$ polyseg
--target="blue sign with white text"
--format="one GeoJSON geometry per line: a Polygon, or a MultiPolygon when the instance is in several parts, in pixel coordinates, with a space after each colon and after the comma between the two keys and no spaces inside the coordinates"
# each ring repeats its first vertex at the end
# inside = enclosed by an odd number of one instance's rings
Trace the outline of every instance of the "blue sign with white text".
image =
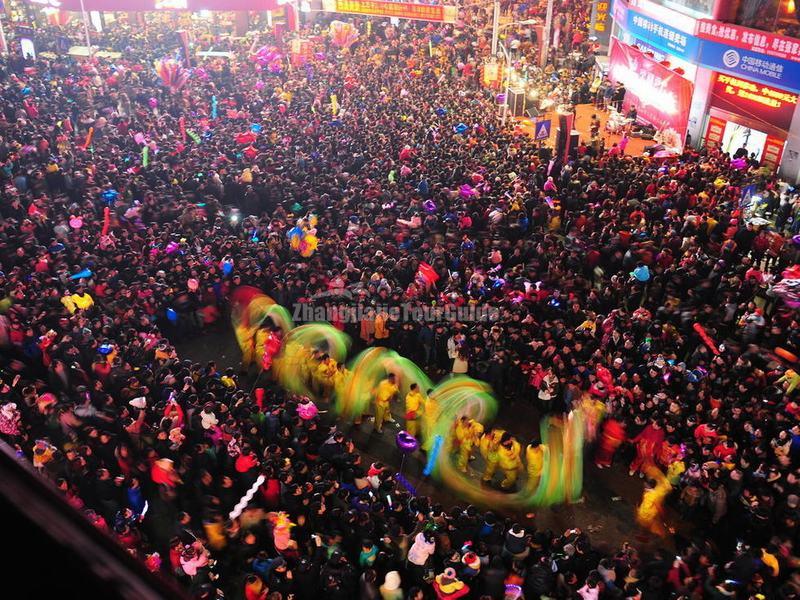
{"type": "Polygon", "coordinates": [[[664,24],[650,17],[641,14],[629,9],[627,13],[627,21],[625,29],[634,36],[674,56],[693,62],[697,59],[700,49],[700,40],[694,36],[664,24]]]}
{"type": "Polygon", "coordinates": [[[758,82],[796,92],[800,92],[800,63],[770,56],[734,47],[709,40],[703,40],[701,46],[700,63],[705,67],[724,72],[758,82]]]}
{"type": "Polygon", "coordinates": [[[551,129],[551,120],[545,120],[536,122],[535,127],[535,140],[545,140],[550,137],[551,129]]]}

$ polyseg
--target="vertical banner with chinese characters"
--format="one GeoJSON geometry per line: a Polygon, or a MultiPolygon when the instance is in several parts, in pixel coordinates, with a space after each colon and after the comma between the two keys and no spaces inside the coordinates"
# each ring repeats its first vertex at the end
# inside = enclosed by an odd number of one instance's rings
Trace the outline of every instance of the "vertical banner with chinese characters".
{"type": "Polygon", "coordinates": [[[781,159],[785,142],[779,138],[770,135],[766,139],[763,150],[761,160],[761,165],[770,167],[772,170],[776,170],[780,164],[781,159]]]}
{"type": "Polygon", "coordinates": [[[710,115],[706,131],[705,140],[705,145],[710,148],[720,147],[722,145],[725,128],[727,122],[723,119],[710,115]]]}
{"type": "Polygon", "coordinates": [[[609,43],[611,28],[611,0],[593,0],[592,5],[591,20],[589,30],[591,35],[597,38],[597,42],[603,47],[607,47],[609,43]]]}
{"type": "Polygon", "coordinates": [[[497,88],[500,84],[500,65],[496,62],[486,62],[483,67],[483,75],[482,79],[484,87],[497,88]]]}

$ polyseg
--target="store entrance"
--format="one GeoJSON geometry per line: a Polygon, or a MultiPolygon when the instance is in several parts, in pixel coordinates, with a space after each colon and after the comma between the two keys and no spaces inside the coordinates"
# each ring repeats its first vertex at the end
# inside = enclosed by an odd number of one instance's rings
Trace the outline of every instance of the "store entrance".
{"type": "Polygon", "coordinates": [[[726,124],[722,139],[722,151],[728,153],[732,156],[737,155],[736,157],[743,156],[746,151],[747,156],[754,155],[756,160],[761,161],[768,136],[767,133],[742,125],[728,121],[726,124]]]}

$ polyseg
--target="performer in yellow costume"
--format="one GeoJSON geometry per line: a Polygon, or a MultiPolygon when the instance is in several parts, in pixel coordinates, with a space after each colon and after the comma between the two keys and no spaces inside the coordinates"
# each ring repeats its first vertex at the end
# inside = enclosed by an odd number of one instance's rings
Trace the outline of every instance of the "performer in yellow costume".
{"type": "Polygon", "coordinates": [[[462,472],[466,473],[469,460],[472,450],[479,441],[484,430],[482,424],[464,415],[456,421],[454,433],[454,446],[458,453],[458,467],[462,472]]]}
{"type": "Polygon", "coordinates": [[[523,467],[521,456],[522,449],[519,442],[506,432],[501,438],[500,444],[498,448],[498,465],[505,477],[501,483],[501,487],[505,490],[509,490],[513,488],[523,467]]]}
{"type": "Polygon", "coordinates": [[[405,411],[406,431],[416,437],[419,430],[419,422],[422,416],[422,409],[425,402],[425,398],[421,392],[417,383],[412,383],[408,392],[405,398],[405,411]]]}
{"type": "Polygon", "coordinates": [[[498,451],[501,439],[504,434],[504,430],[491,428],[481,437],[480,444],[480,451],[486,462],[484,473],[481,480],[486,483],[490,482],[493,478],[498,465],[499,457],[498,451]]]}
{"type": "Polygon", "coordinates": [[[430,389],[426,391],[426,395],[422,418],[423,434],[424,440],[422,446],[425,451],[429,452],[433,446],[434,438],[434,433],[437,421],[440,413],[438,402],[430,389]]]}
{"type": "Polygon", "coordinates": [[[536,489],[542,474],[548,449],[546,445],[542,445],[538,439],[533,439],[526,449],[526,458],[528,479],[527,482],[527,487],[532,490],[536,489]]]}
{"type": "Polygon", "coordinates": [[[383,426],[384,422],[388,421],[391,414],[390,407],[392,400],[396,398],[399,391],[394,373],[390,373],[387,377],[378,384],[375,394],[375,429],[378,433],[382,433],[383,426]]]}
{"type": "Polygon", "coordinates": [[[652,533],[662,537],[666,532],[663,521],[662,511],[665,498],[672,489],[670,482],[656,466],[652,464],[645,468],[647,478],[641,502],[637,508],[636,519],[638,524],[652,533]]]}
{"type": "Polygon", "coordinates": [[[325,400],[330,400],[335,384],[335,377],[337,370],[337,362],[327,354],[323,354],[320,358],[320,360],[316,367],[314,375],[315,385],[320,397],[325,400]]]}

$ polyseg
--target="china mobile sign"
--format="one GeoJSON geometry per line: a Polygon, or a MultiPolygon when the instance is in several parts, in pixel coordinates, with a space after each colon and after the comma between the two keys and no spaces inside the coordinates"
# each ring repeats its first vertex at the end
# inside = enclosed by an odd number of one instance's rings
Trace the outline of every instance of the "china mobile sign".
{"type": "Polygon", "coordinates": [[[609,78],[614,83],[622,83],[627,91],[623,106],[625,112],[632,106],[636,106],[639,119],[652,125],[663,132],[671,129],[682,143],[686,134],[693,91],[693,84],[670,69],[653,60],[636,49],[613,38],[609,66],[609,78]]]}

